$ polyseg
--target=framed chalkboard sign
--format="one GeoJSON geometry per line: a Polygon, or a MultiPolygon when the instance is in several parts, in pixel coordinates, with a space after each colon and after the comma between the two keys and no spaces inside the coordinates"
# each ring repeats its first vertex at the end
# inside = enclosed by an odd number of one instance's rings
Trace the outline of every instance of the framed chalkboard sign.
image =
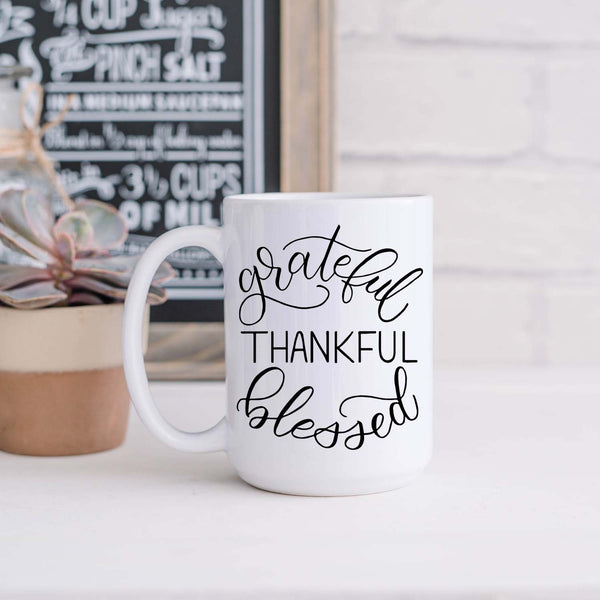
{"type": "MultiPolygon", "coordinates": [[[[223,197],[233,193],[302,189],[328,189],[331,177],[330,92],[331,5],[328,0],[3,0],[0,4],[0,64],[20,63],[33,69],[33,79],[45,85],[44,119],[53,119],[72,93],[73,104],[63,123],[48,132],[43,143],[60,170],[63,185],[71,196],[102,199],[115,205],[127,220],[131,232],[122,252],[138,253],[162,232],[187,224],[219,225],[223,197]]],[[[179,275],[168,286],[169,303],[153,309],[148,369],[154,377],[171,378],[221,377],[223,373],[223,294],[221,265],[205,250],[188,248],[174,254],[169,259],[179,275]]]]}

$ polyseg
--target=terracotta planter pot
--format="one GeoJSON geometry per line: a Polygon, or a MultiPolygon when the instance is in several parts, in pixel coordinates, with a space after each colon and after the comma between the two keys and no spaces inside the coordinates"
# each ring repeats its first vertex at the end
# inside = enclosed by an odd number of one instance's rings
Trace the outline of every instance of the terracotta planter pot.
{"type": "MultiPolygon", "coordinates": [[[[122,304],[41,309],[27,312],[0,306],[0,330],[2,337],[0,348],[0,449],[11,453],[46,456],[85,454],[115,448],[124,442],[129,412],[129,397],[123,373],[121,348],[122,304]]],[[[146,326],[144,344],[148,341],[146,326]]]]}

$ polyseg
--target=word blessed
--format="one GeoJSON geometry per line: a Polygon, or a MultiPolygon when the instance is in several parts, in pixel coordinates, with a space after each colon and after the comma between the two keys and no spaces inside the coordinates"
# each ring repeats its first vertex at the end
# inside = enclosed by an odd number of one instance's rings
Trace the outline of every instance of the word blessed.
{"type": "Polygon", "coordinates": [[[331,296],[330,286],[336,281],[341,283],[341,301],[347,305],[353,299],[355,290],[361,288],[372,297],[377,304],[378,315],[381,321],[388,322],[395,320],[407,309],[408,303],[397,298],[399,294],[422,276],[424,270],[418,267],[398,276],[389,274],[400,258],[398,252],[391,248],[382,248],[378,250],[354,248],[338,240],[340,226],[338,225],[330,237],[316,235],[297,238],[286,244],[282,249],[292,252],[287,259],[276,261],[270,249],[264,246],[258,248],[256,254],[257,265],[241,270],[238,281],[240,289],[246,294],[239,307],[239,321],[247,327],[259,323],[265,315],[268,303],[273,302],[293,309],[308,310],[323,306],[331,296]],[[315,300],[309,303],[291,300],[293,284],[297,278],[315,282],[314,287],[315,300]]]}
{"type": "Polygon", "coordinates": [[[407,358],[406,341],[406,332],[358,331],[353,331],[341,333],[337,331],[309,332],[298,331],[294,332],[284,331],[279,333],[274,331],[240,331],[241,335],[252,336],[252,360],[255,364],[259,356],[263,359],[268,359],[274,364],[277,358],[280,362],[291,363],[297,362],[312,363],[319,361],[327,363],[337,363],[342,362],[359,363],[363,362],[365,355],[373,354],[383,362],[390,363],[400,358],[402,363],[415,363],[417,360],[407,358]]]}
{"type": "Polygon", "coordinates": [[[236,407],[238,412],[243,411],[252,429],[260,429],[267,426],[272,427],[273,434],[278,438],[288,436],[298,439],[312,439],[321,447],[327,449],[334,448],[340,441],[349,450],[357,450],[362,447],[369,435],[381,439],[388,437],[394,428],[417,419],[419,412],[418,402],[414,394],[405,405],[407,383],[407,374],[403,367],[396,367],[394,375],[394,397],[382,397],[371,395],[355,395],[347,397],[340,403],[338,411],[343,420],[323,425],[317,424],[313,419],[297,414],[310,403],[315,393],[314,387],[307,385],[302,387],[287,400],[280,409],[270,412],[267,403],[277,397],[284,387],[285,375],[281,369],[273,366],[263,370],[254,378],[249,387],[246,396],[238,401],[236,407]],[[361,419],[352,419],[348,414],[360,400],[378,401],[387,404],[384,411],[378,411],[371,415],[366,424],[361,419]],[[258,387],[273,390],[262,395],[257,391],[258,387]]]}

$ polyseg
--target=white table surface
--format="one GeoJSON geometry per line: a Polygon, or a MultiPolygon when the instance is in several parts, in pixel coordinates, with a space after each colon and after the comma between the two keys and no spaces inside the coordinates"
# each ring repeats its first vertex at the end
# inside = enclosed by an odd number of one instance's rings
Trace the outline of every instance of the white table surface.
{"type": "MultiPolygon", "coordinates": [[[[277,495],[254,489],[237,479],[224,454],[189,455],[170,450],[153,439],[132,414],[128,441],[119,450],[83,457],[40,459],[0,454],[0,598],[86,599],[167,598],[187,599],[352,598],[536,599],[561,598],[576,600],[600,599],[600,377],[594,370],[527,370],[438,372],[436,384],[436,453],[426,476],[402,490],[369,496],[337,498],[312,498],[277,495]]],[[[177,425],[202,426],[215,421],[225,401],[222,383],[155,383],[154,390],[165,412],[177,425]]]]}

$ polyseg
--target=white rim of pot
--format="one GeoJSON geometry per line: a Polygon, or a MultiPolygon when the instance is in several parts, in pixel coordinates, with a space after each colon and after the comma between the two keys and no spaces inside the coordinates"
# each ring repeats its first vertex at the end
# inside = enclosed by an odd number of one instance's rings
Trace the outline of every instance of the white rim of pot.
{"type": "MultiPolygon", "coordinates": [[[[2,337],[0,348],[0,371],[23,372],[62,372],[112,368],[122,365],[121,335],[123,315],[123,303],[112,304],[49,308],[33,310],[22,310],[0,306],[0,330],[2,337]]],[[[146,326],[144,332],[144,349],[147,345],[149,310],[146,306],[146,326]]]]}

